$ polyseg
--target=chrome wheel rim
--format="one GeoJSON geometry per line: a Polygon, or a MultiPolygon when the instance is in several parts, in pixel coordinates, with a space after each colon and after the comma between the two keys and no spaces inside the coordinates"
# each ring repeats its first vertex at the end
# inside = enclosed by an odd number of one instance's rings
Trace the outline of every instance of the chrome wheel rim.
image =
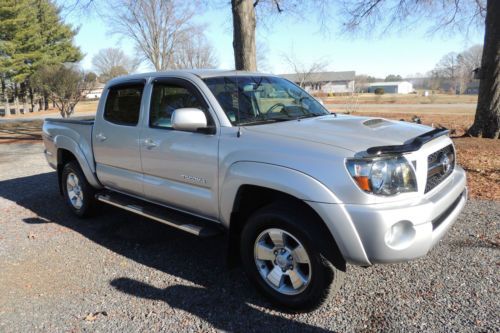
{"type": "Polygon", "coordinates": [[[254,249],[254,259],[259,273],[263,279],[271,288],[280,293],[288,295],[296,295],[304,291],[310,282],[312,273],[310,259],[305,247],[292,235],[289,232],[276,228],[267,229],[260,233],[255,242],[254,249]]]}
{"type": "Polygon", "coordinates": [[[80,209],[83,205],[83,192],[81,188],[81,184],[77,175],[73,173],[69,173],[66,180],[66,185],[68,198],[72,206],[76,209],[80,209]]]}

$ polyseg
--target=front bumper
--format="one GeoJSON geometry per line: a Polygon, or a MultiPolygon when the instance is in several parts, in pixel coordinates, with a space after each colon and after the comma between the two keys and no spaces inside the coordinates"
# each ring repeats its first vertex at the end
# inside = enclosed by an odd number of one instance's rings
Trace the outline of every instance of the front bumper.
{"type": "Polygon", "coordinates": [[[443,236],[456,220],[465,205],[467,199],[466,176],[464,170],[458,166],[446,182],[442,184],[434,191],[417,203],[358,205],[351,204],[341,205],[334,205],[317,203],[312,205],[327,224],[347,262],[358,265],[369,265],[377,263],[386,263],[406,261],[424,256],[443,236]]]}

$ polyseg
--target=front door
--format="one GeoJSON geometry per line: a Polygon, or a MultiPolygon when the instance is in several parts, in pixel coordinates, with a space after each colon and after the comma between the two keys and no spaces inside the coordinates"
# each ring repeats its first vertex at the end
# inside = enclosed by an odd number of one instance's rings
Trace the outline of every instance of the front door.
{"type": "Polygon", "coordinates": [[[110,188],[137,195],[143,195],[141,162],[140,157],[139,134],[140,129],[138,125],[144,86],[143,82],[131,82],[108,88],[104,111],[99,113],[100,119],[96,119],[93,132],[93,147],[96,164],[97,175],[102,184],[110,188]]]}
{"type": "Polygon", "coordinates": [[[141,150],[142,168],[144,175],[144,193],[147,198],[175,208],[198,214],[207,218],[218,219],[218,134],[209,134],[198,132],[187,132],[172,129],[171,116],[175,109],[189,107],[198,108],[204,111],[209,125],[214,126],[214,119],[209,111],[208,105],[198,89],[188,81],[173,78],[157,80],[153,83],[148,123],[141,131],[141,150]]]}

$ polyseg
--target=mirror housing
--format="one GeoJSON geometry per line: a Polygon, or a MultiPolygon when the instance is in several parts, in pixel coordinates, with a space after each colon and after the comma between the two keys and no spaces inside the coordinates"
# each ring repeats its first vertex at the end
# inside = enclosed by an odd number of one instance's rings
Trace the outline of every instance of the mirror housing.
{"type": "Polygon", "coordinates": [[[207,119],[205,114],[202,110],[195,108],[180,108],[175,110],[172,114],[171,119],[172,127],[176,130],[195,132],[201,129],[207,128],[207,119]]]}

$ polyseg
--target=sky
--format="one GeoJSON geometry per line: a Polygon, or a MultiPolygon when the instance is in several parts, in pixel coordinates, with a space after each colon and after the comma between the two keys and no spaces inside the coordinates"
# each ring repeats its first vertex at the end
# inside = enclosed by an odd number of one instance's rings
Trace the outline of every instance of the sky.
{"type": "MultiPolygon", "coordinates": [[[[258,25],[257,32],[257,40],[264,45],[266,62],[265,71],[277,74],[294,72],[283,59],[283,55],[293,53],[296,59],[305,64],[310,64],[320,60],[328,64],[325,70],[338,71],[347,71],[354,70],[358,74],[365,74],[385,79],[388,74],[398,74],[404,77],[413,76],[417,73],[425,73],[433,69],[438,61],[449,52],[459,52],[473,45],[483,43],[483,31],[472,31],[466,38],[462,35],[437,35],[431,38],[427,36],[425,28],[413,28],[408,31],[380,36],[363,37],[341,34],[335,21],[326,23],[331,29],[328,35],[319,31],[315,16],[311,13],[311,19],[298,20],[292,17],[279,17],[265,27],[258,25]]],[[[74,41],[86,55],[81,64],[84,69],[92,70],[92,57],[102,48],[115,47],[120,48],[130,56],[136,55],[134,45],[130,40],[110,33],[105,19],[96,14],[88,15],[65,14],[65,21],[80,29],[74,41]]],[[[197,16],[196,21],[206,26],[205,34],[215,51],[221,69],[234,69],[234,62],[232,44],[232,24],[230,4],[207,10],[197,16]]],[[[153,69],[145,63],[140,66],[139,71],[148,71],[153,69]]]]}

